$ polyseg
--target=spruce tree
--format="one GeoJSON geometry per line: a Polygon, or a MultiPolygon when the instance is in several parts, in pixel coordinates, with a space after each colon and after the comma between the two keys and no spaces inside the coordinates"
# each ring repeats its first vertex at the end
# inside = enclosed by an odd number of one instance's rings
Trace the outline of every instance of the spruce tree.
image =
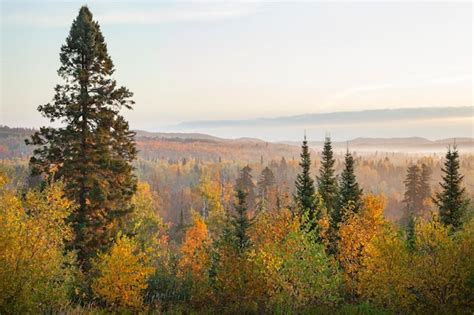
{"type": "Polygon", "coordinates": [[[407,214],[407,218],[408,218],[418,212],[420,204],[419,192],[421,175],[421,171],[419,167],[415,164],[408,167],[406,177],[404,182],[405,186],[405,190],[403,202],[405,203],[405,207],[407,214]]]}
{"type": "Polygon", "coordinates": [[[269,198],[276,185],[275,177],[272,171],[269,167],[265,167],[262,171],[260,178],[257,184],[258,198],[258,206],[259,210],[267,210],[269,198]]]}
{"type": "Polygon", "coordinates": [[[421,166],[421,170],[420,179],[418,190],[419,200],[419,210],[418,215],[422,215],[425,211],[426,209],[425,200],[430,199],[431,197],[431,188],[430,184],[431,176],[432,171],[431,170],[427,165],[423,163],[421,166]]]}
{"type": "Polygon", "coordinates": [[[302,145],[302,151],[300,155],[301,159],[299,165],[301,168],[301,172],[298,174],[295,182],[296,192],[294,196],[294,202],[296,207],[299,214],[303,214],[304,212],[308,212],[311,219],[315,218],[315,191],[314,182],[312,178],[310,173],[311,161],[309,150],[307,143],[306,137],[305,135],[302,145]]]}
{"type": "Polygon", "coordinates": [[[407,245],[408,243],[409,248],[413,248],[415,240],[415,229],[416,213],[418,213],[420,204],[418,195],[419,191],[421,175],[421,171],[419,167],[415,164],[408,167],[406,177],[404,181],[405,186],[405,190],[403,202],[405,203],[405,211],[402,217],[402,223],[406,229],[407,245]]]}
{"type": "Polygon", "coordinates": [[[255,191],[255,184],[254,184],[251,172],[252,172],[252,168],[248,165],[241,169],[239,176],[236,181],[236,191],[240,190],[245,193],[246,197],[246,206],[250,209],[254,209],[256,196],[255,191]]]}
{"type": "Polygon", "coordinates": [[[265,190],[263,189],[268,188],[275,185],[276,184],[275,177],[272,170],[267,166],[262,171],[259,180],[257,184],[257,188],[260,190],[265,190]]]}
{"type": "Polygon", "coordinates": [[[431,171],[426,164],[422,164],[421,168],[415,165],[410,166],[407,170],[406,178],[404,182],[405,186],[404,200],[405,206],[404,223],[406,227],[407,237],[407,241],[410,248],[413,248],[415,240],[415,227],[417,218],[423,215],[425,208],[424,201],[431,196],[431,189],[429,184],[431,173],[431,171]]]}
{"type": "Polygon", "coordinates": [[[459,173],[459,154],[455,145],[451,148],[450,146],[446,155],[446,159],[442,171],[444,174],[440,183],[441,191],[437,193],[434,201],[437,205],[439,209],[439,213],[441,222],[448,226],[451,226],[455,229],[459,228],[462,223],[462,218],[468,202],[465,196],[465,188],[462,187],[463,176],[459,173]]]}
{"type": "Polygon", "coordinates": [[[362,205],[362,201],[361,197],[363,192],[358,183],[354,171],[354,160],[352,155],[348,151],[345,156],[344,168],[340,180],[340,187],[339,194],[337,202],[337,206],[334,212],[333,220],[335,224],[339,224],[346,219],[349,215],[349,211],[356,213],[359,212],[362,205]]]}
{"type": "Polygon", "coordinates": [[[48,177],[63,178],[67,196],[78,203],[78,208],[70,218],[75,234],[72,249],[78,250],[78,258],[85,268],[90,257],[94,256],[97,250],[104,250],[113,240],[116,229],[120,223],[120,218],[131,210],[129,202],[136,189],[136,179],[132,172],[131,162],[136,158],[136,150],[134,140],[134,133],[129,130],[129,125],[119,113],[122,108],[130,109],[134,103],[131,99],[132,93],[124,87],[118,87],[115,80],[111,77],[114,72],[114,65],[107,51],[107,47],[99,25],[93,18],[92,14],[86,6],[80,9],[78,16],[73,22],[65,44],[61,47],[59,75],[65,82],[61,85],[56,85],[54,101],[38,107],[39,112],[52,122],[60,122],[62,127],[43,127],[25,142],[37,146],[30,161],[33,175],[41,174],[48,177]]]}
{"type": "Polygon", "coordinates": [[[321,159],[322,159],[318,177],[317,178],[318,188],[318,192],[322,199],[324,205],[334,225],[338,219],[338,215],[335,210],[337,204],[338,186],[337,179],[335,175],[335,160],[332,148],[332,144],[330,138],[326,137],[323,150],[321,155],[321,159]]]}
{"type": "Polygon", "coordinates": [[[248,217],[247,211],[246,200],[246,194],[242,189],[237,189],[236,194],[237,202],[234,206],[237,215],[233,217],[232,224],[234,228],[238,251],[242,251],[248,247],[250,243],[250,240],[248,234],[248,229],[251,223],[248,217]]]}

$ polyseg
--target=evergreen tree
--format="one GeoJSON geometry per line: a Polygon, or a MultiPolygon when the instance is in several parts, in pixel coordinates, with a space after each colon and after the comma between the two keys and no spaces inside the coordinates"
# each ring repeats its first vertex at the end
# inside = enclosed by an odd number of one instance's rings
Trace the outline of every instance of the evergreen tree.
{"type": "Polygon", "coordinates": [[[276,184],[275,177],[272,170],[267,166],[262,170],[257,186],[259,190],[273,186],[276,184]]]}
{"type": "Polygon", "coordinates": [[[262,171],[260,178],[257,184],[258,198],[258,208],[261,210],[267,210],[268,208],[269,199],[271,199],[272,195],[275,191],[275,186],[276,184],[275,177],[272,171],[269,167],[265,167],[262,171]]]}
{"type": "Polygon", "coordinates": [[[318,188],[318,192],[322,199],[323,203],[329,214],[334,225],[338,219],[338,215],[335,211],[337,203],[338,187],[337,183],[337,179],[335,175],[335,161],[332,148],[332,144],[330,138],[326,137],[322,153],[321,158],[322,159],[318,178],[317,176],[318,188]]]}
{"type": "Polygon", "coordinates": [[[246,165],[240,172],[239,176],[236,181],[236,191],[240,190],[245,193],[246,197],[246,205],[248,209],[254,209],[255,205],[256,194],[255,193],[255,185],[253,181],[252,174],[251,175],[252,170],[249,165],[246,165]]]}
{"type": "Polygon", "coordinates": [[[408,167],[406,177],[404,182],[405,186],[405,190],[403,202],[405,203],[405,208],[408,216],[406,217],[408,218],[416,213],[420,204],[419,192],[421,175],[421,171],[419,167],[415,164],[408,167]]]}
{"type": "Polygon", "coordinates": [[[66,185],[65,190],[68,197],[76,202],[79,206],[70,219],[74,228],[75,236],[72,248],[78,251],[79,262],[87,264],[88,259],[98,251],[107,248],[114,238],[114,234],[122,216],[131,210],[129,202],[136,189],[136,179],[132,172],[131,162],[136,158],[136,150],[134,142],[134,133],[129,130],[128,122],[118,113],[123,107],[130,109],[134,102],[130,99],[133,94],[123,87],[119,87],[111,77],[114,71],[114,65],[107,51],[107,47],[98,23],[94,20],[88,8],[84,6],[80,10],[78,16],[73,22],[65,44],[61,47],[59,75],[65,82],[56,86],[54,101],[38,107],[39,111],[52,122],[61,122],[63,127],[43,127],[25,142],[37,146],[30,163],[34,175],[42,174],[50,177],[63,178],[66,185]]]}
{"type": "Polygon", "coordinates": [[[362,201],[361,197],[363,192],[358,183],[354,171],[354,160],[352,155],[348,151],[345,156],[344,168],[341,175],[339,196],[337,202],[337,206],[334,212],[333,221],[334,219],[334,224],[338,225],[345,220],[348,216],[350,211],[356,213],[358,213],[362,205],[362,201]]]}
{"type": "Polygon", "coordinates": [[[425,200],[429,200],[431,197],[431,189],[430,185],[431,175],[432,171],[431,170],[427,165],[423,163],[421,166],[421,170],[420,179],[418,190],[419,200],[419,207],[420,213],[419,211],[418,215],[422,215],[425,211],[426,209],[425,200]]]}
{"type": "Polygon", "coordinates": [[[311,161],[309,150],[307,143],[306,137],[305,135],[302,146],[302,151],[300,155],[301,159],[299,165],[301,168],[301,172],[297,176],[295,183],[296,189],[296,193],[294,196],[294,201],[297,208],[297,213],[302,214],[308,211],[311,219],[315,218],[315,191],[314,182],[312,178],[310,173],[311,161]]]}
{"type": "Polygon", "coordinates": [[[465,196],[465,188],[462,187],[463,176],[459,173],[459,154],[455,145],[453,149],[449,148],[446,156],[446,160],[442,169],[444,175],[440,184],[442,189],[441,192],[437,193],[434,201],[437,205],[439,209],[440,221],[446,225],[450,225],[455,229],[459,228],[462,224],[461,220],[468,202],[465,196]]]}
{"type": "Polygon", "coordinates": [[[236,211],[236,217],[235,215],[232,221],[232,224],[234,228],[236,240],[237,244],[236,244],[239,251],[242,251],[248,247],[250,243],[250,240],[247,232],[250,225],[250,221],[248,217],[247,211],[246,200],[246,193],[238,188],[236,194],[237,202],[234,206],[236,211]]]}

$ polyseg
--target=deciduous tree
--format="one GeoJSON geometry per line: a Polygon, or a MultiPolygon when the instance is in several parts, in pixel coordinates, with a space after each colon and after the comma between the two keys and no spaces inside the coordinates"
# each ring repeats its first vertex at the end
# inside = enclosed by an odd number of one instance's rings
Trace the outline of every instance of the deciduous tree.
{"type": "Polygon", "coordinates": [[[125,236],[119,236],[114,245],[110,248],[109,252],[100,253],[94,262],[93,269],[97,276],[93,281],[92,285],[92,289],[95,295],[106,303],[112,310],[122,312],[140,310],[143,306],[143,294],[148,285],[147,280],[154,270],[151,266],[150,260],[134,240],[125,236]]]}
{"type": "Polygon", "coordinates": [[[68,304],[68,295],[73,286],[74,268],[74,255],[65,252],[65,241],[70,240],[72,236],[71,227],[67,224],[66,219],[76,206],[73,202],[64,197],[62,182],[47,184],[42,191],[36,190],[27,191],[24,197],[19,197],[16,192],[7,187],[8,180],[0,171],[0,313],[7,314],[38,313],[55,313],[68,304]]]}
{"type": "Polygon", "coordinates": [[[337,252],[336,256],[343,270],[344,277],[346,288],[349,298],[353,299],[357,297],[358,274],[361,269],[364,257],[364,250],[367,245],[382,229],[386,223],[383,217],[383,212],[385,205],[385,198],[372,195],[366,195],[363,200],[363,206],[359,214],[354,214],[342,224],[339,230],[339,237],[337,247],[337,252]]]}

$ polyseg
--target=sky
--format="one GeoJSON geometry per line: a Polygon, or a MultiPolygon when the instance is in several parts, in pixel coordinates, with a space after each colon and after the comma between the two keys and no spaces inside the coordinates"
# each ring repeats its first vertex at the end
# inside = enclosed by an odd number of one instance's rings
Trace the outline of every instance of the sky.
{"type": "Polygon", "coordinates": [[[184,121],[223,119],[244,119],[329,112],[408,107],[472,106],[472,2],[313,2],[279,2],[195,1],[189,2],[153,1],[137,2],[115,1],[12,1],[1,1],[1,86],[0,123],[11,126],[36,127],[49,123],[36,111],[37,106],[52,101],[54,85],[61,82],[56,72],[59,67],[59,50],[81,5],[87,4],[100,24],[116,69],[114,76],[119,84],[127,87],[134,92],[135,110],[124,113],[132,128],[157,131],[184,121]]]}

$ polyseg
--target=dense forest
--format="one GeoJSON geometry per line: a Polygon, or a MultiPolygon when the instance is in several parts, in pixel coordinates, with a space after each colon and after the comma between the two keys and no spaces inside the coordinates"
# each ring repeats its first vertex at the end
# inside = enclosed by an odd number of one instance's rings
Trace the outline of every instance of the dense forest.
{"type": "Polygon", "coordinates": [[[350,143],[342,150],[327,137],[322,144],[310,144],[304,135],[302,145],[271,143],[254,139],[229,140],[198,134],[157,134],[131,131],[121,112],[134,106],[133,95],[127,88],[118,86],[112,75],[115,69],[99,25],[87,7],[82,7],[60,52],[61,68],[57,71],[63,83],[56,86],[53,101],[37,108],[44,117],[61,126],[32,129],[0,127],[0,314],[42,313],[92,314],[99,313],[285,313],[397,314],[404,313],[467,314],[474,307],[474,155],[461,151],[465,142],[449,141],[443,154],[377,151],[358,153],[350,143]]]}

